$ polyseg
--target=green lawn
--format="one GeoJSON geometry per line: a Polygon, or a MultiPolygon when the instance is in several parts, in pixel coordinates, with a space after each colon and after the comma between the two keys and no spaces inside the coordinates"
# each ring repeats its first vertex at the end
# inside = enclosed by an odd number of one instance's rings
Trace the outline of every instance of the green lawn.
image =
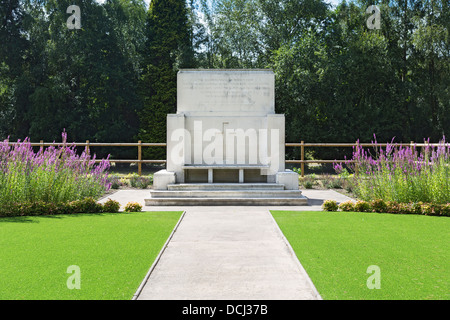
{"type": "Polygon", "coordinates": [[[181,216],[181,212],[144,212],[140,213],[99,214],[32,217],[0,218],[0,299],[131,299],[155,259],[181,216]],[[68,266],[77,265],[80,271],[81,288],[69,290],[66,282],[74,273],[67,273],[68,266]]]}
{"type": "Polygon", "coordinates": [[[274,217],[323,299],[399,299],[403,300],[418,299],[450,299],[450,219],[446,217],[434,217],[418,215],[405,215],[366,213],[293,212],[279,211],[271,211],[274,217]],[[380,289],[368,289],[367,281],[374,273],[367,273],[368,266],[379,266],[380,289]]]}

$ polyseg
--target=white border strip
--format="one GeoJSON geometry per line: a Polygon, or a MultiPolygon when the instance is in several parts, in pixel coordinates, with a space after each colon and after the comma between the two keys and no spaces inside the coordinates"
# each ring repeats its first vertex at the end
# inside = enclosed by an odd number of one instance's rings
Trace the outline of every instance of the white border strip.
{"type": "MultiPolygon", "coordinates": [[[[268,212],[273,222],[276,226],[276,228],[282,239],[285,243],[293,258],[297,264],[297,265],[300,270],[300,272],[304,274],[307,282],[309,283],[317,300],[323,300],[323,299],[316,288],[311,279],[302,265],[299,260],[292,247],[280,228],[269,209],[268,212]]],[[[272,211],[277,211],[276,209],[272,211]]]]}
{"type": "Polygon", "coordinates": [[[168,244],[172,238],[178,227],[185,215],[186,211],[183,211],[183,212],[177,223],[166,241],[158,255],[147,273],[145,277],[136,291],[131,300],[137,300],[145,285],[147,284],[148,280],[160,259],[166,248],[168,244]]]}

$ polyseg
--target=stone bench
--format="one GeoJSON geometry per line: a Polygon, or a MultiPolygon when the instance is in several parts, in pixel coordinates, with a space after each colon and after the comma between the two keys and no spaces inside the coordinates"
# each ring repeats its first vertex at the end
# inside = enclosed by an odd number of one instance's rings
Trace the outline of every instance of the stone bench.
{"type": "Polygon", "coordinates": [[[231,165],[205,165],[196,164],[192,165],[183,165],[183,170],[208,170],[208,183],[214,183],[214,170],[238,170],[239,174],[239,178],[238,183],[244,183],[244,170],[266,170],[270,168],[269,165],[231,165]]]}

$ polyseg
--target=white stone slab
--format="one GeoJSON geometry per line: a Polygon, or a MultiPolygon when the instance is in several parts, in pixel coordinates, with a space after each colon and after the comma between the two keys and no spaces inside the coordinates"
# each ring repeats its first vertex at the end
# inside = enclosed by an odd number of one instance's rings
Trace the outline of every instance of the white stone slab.
{"type": "Polygon", "coordinates": [[[273,71],[269,70],[182,70],[178,72],[177,93],[177,112],[189,115],[206,116],[235,115],[266,115],[275,113],[275,83],[273,71]]]}

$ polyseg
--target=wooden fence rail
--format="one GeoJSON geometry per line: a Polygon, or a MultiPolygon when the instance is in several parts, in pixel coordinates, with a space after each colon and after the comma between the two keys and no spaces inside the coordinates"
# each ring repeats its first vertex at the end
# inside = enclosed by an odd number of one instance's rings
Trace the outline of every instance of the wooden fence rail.
{"type": "MultiPolygon", "coordinates": [[[[141,140],[136,143],[91,143],[88,139],[86,142],[80,143],[79,142],[69,143],[66,145],[80,147],[85,147],[86,152],[90,152],[91,147],[138,147],[138,159],[110,159],[109,161],[113,163],[138,163],[138,174],[142,176],[142,164],[149,163],[166,163],[166,160],[142,160],[142,147],[166,147],[167,143],[143,143],[141,140]]],[[[358,142],[352,143],[306,143],[302,140],[301,143],[286,143],[286,147],[301,147],[301,160],[286,160],[286,163],[299,163],[301,166],[301,176],[304,177],[305,173],[305,164],[314,163],[342,163],[349,160],[305,160],[305,148],[310,147],[353,147],[357,146],[374,148],[375,147],[385,147],[393,144],[383,143],[362,143],[358,142]]],[[[443,145],[438,143],[416,143],[412,141],[409,143],[395,143],[396,146],[427,147],[437,147],[443,145]]],[[[41,151],[45,147],[55,146],[56,147],[62,144],[56,142],[50,143],[41,141],[37,143],[29,143],[33,147],[40,147],[41,151]]],[[[17,144],[17,142],[10,142],[9,145],[13,146],[17,144]]],[[[446,146],[450,148],[450,144],[446,142],[446,146]]],[[[97,163],[103,160],[96,160],[97,163]]]]}

